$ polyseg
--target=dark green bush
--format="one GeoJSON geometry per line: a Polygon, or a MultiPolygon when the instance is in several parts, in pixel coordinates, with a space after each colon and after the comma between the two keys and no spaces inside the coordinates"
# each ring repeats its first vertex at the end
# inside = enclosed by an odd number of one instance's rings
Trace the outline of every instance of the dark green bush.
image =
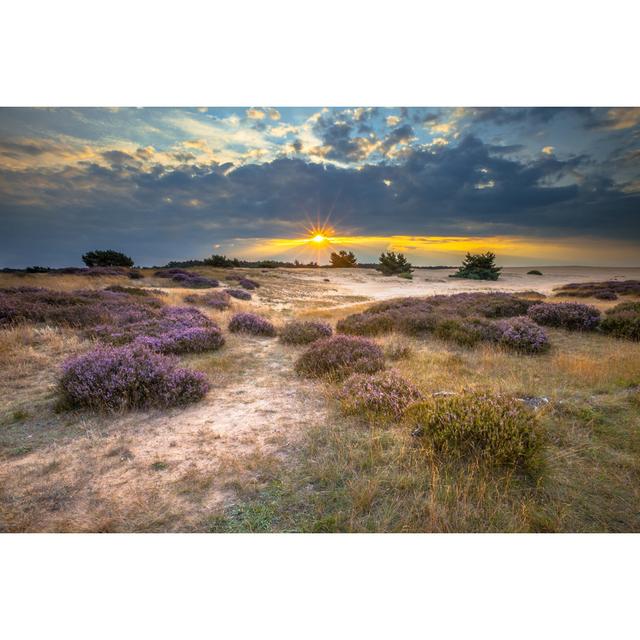
{"type": "Polygon", "coordinates": [[[462,264],[456,273],[451,275],[451,277],[480,280],[495,280],[499,279],[501,268],[495,266],[495,254],[491,252],[481,254],[473,254],[467,253],[462,264]]]}
{"type": "Polygon", "coordinates": [[[387,276],[404,274],[412,271],[412,265],[407,260],[404,254],[390,251],[380,255],[378,270],[387,276]]]}
{"type": "Polygon", "coordinates": [[[332,252],[330,256],[331,267],[338,268],[349,268],[357,266],[357,260],[353,252],[342,250],[338,252],[332,252]]]}
{"type": "Polygon", "coordinates": [[[541,271],[534,269],[527,272],[527,275],[533,275],[542,276],[543,274],[541,271]]]}
{"type": "Polygon", "coordinates": [[[112,267],[116,266],[123,267],[133,267],[134,261],[129,257],[122,253],[111,250],[94,250],[86,253],[82,257],[83,262],[89,267],[112,267]]]}
{"type": "Polygon", "coordinates": [[[531,409],[509,397],[470,392],[461,394],[436,397],[410,406],[406,412],[406,420],[415,435],[444,455],[455,453],[477,456],[492,464],[510,466],[529,464],[541,446],[542,438],[536,417],[531,409]]]}

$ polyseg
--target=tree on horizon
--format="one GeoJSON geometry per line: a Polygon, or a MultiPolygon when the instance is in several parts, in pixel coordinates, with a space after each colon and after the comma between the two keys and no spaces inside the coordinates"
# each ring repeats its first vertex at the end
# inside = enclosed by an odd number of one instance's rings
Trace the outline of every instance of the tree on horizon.
{"type": "Polygon", "coordinates": [[[342,268],[357,267],[357,260],[353,252],[341,250],[338,253],[332,252],[330,258],[331,263],[331,267],[338,268],[342,268]]]}

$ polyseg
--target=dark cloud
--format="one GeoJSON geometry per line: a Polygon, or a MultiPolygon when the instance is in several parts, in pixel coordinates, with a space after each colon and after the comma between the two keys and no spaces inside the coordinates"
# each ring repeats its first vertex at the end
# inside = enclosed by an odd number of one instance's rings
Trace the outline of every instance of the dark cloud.
{"type": "MultiPolygon", "coordinates": [[[[170,170],[158,164],[142,169],[119,152],[106,152],[110,167],[87,162],[55,176],[48,172],[0,172],[0,184],[12,184],[12,190],[4,193],[0,207],[4,231],[0,258],[4,264],[63,263],[75,262],[84,249],[95,246],[112,246],[134,253],[139,261],[153,263],[210,252],[210,246],[241,235],[272,236],[276,224],[290,229],[306,215],[335,210],[342,225],[371,234],[459,235],[462,230],[542,236],[590,234],[606,238],[640,238],[640,194],[627,193],[609,176],[591,172],[594,168],[585,155],[563,160],[547,155],[528,162],[505,156],[504,149],[486,144],[475,136],[466,136],[456,146],[411,150],[401,161],[365,165],[359,169],[309,163],[302,159],[280,158],[264,164],[247,164],[232,169],[229,164],[187,165],[170,170]],[[17,196],[28,188],[29,202],[17,196]],[[573,179],[576,172],[583,176],[579,182],[573,179]]],[[[323,129],[344,153],[351,148],[340,147],[342,125],[328,123],[323,129]]],[[[406,124],[392,130],[394,142],[407,140],[413,132],[406,124]]]]}

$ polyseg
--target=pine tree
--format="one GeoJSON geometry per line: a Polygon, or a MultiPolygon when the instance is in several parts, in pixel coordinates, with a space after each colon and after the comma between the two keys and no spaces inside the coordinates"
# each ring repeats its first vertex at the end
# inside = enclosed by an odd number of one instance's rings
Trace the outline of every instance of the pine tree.
{"type": "Polygon", "coordinates": [[[411,274],[412,266],[407,260],[405,256],[401,253],[397,253],[389,251],[380,255],[378,269],[385,275],[390,275],[411,274]]]}
{"type": "Polygon", "coordinates": [[[340,268],[344,268],[353,267],[357,266],[357,260],[352,251],[347,252],[342,250],[337,253],[332,252],[330,258],[332,267],[340,268]]]}
{"type": "Polygon", "coordinates": [[[456,273],[449,277],[463,278],[481,280],[496,280],[500,277],[501,268],[495,265],[495,261],[496,255],[492,252],[487,252],[483,254],[473,254],[467,253],[462,264],[456,273]]]}

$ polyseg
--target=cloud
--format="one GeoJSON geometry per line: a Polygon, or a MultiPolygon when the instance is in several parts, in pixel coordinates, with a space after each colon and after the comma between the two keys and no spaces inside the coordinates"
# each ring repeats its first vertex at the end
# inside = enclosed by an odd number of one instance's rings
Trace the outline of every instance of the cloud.
{"type": "Polygon", "coordinates": [[[262,120],[267,116],[263,110],[254,108],[246,109],[246,114],[249,119],[258,120],[262,120]]]}
{"type": "Polygon", "coordinates": [[[542,153],[548,155],[553,155],[555,148],[552,146],[546,146],[542,148],[542,153]]]}
{"type": "Polygon", "coordinates": [[[392,115],[390,115],[386,117],[386,121],[387,125],[391,126],[395,126],[399,124],[401,120],[398,116],[392,115]]]}

